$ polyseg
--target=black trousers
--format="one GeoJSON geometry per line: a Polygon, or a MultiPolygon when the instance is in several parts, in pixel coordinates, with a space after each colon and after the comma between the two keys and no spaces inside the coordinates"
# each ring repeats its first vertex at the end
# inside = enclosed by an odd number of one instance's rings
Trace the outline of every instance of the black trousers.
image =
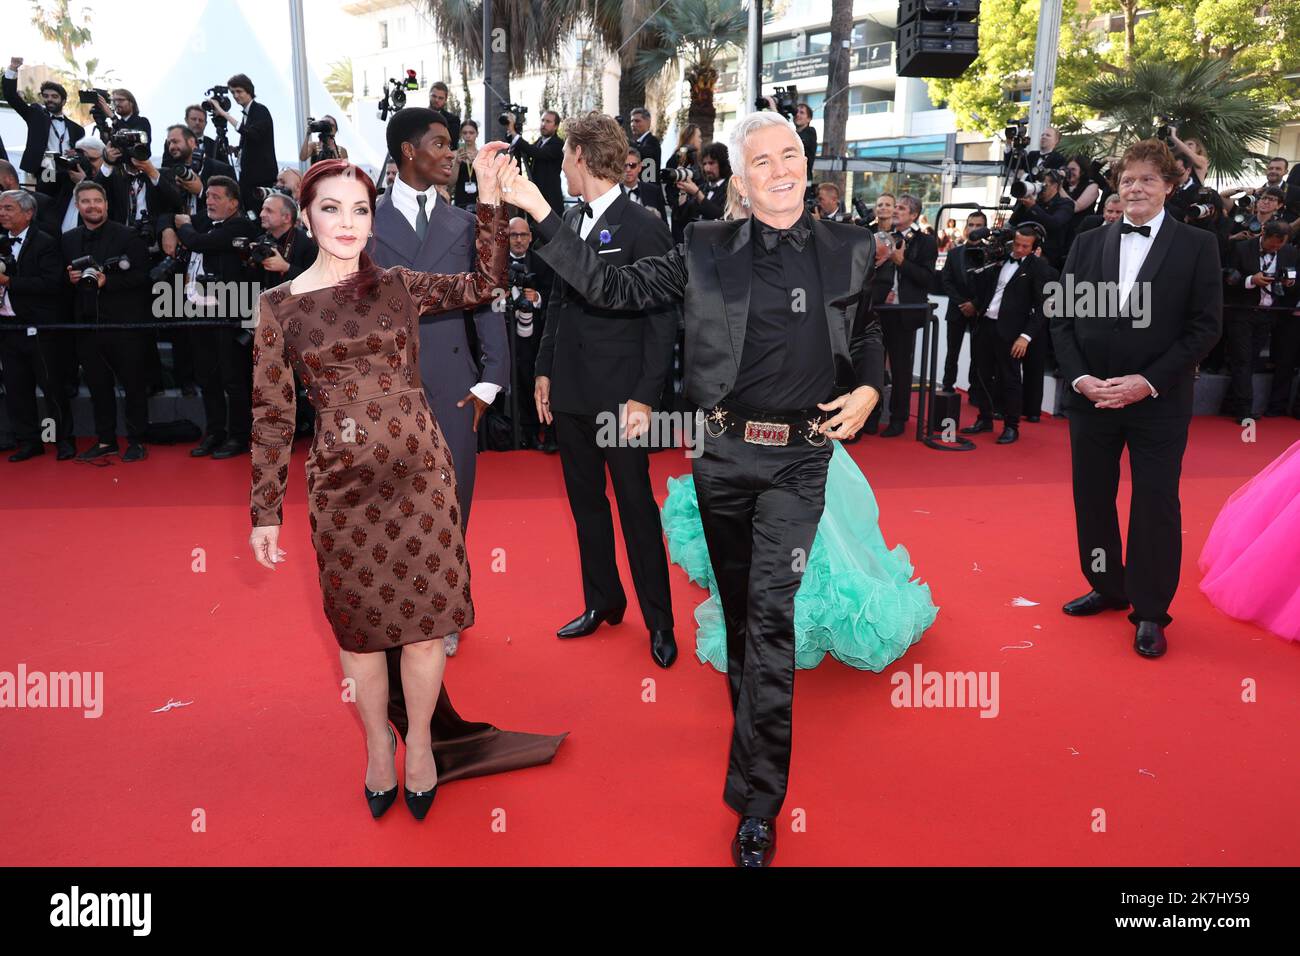
{"type": "MultiPolygon", "coordinates": [[[[886,311],[881,313],[882,336],[889,362],[891,389],[889,408],[890,414],[890,426],[905,425],[909,417],[912,397],[912,383],[917,333],[921,326],[920,322],[907,312],[886,311]]],[[[873,412],[873,421],[878,419],[878,413],[873,412]]]]}
{"type": "Polygon", "coordinates": [[[1025,355],[1021,361],[1023,384],[1021,414],[1026,415],[1041,415],[1044,390],[1044,379],[1050,342],[1050,335],[1044,333],[1033,338],[1027,348],[1025,355]]]}
{"type": "Polygon", "coordinates": [[[1300,367],[1300,316],[1281,314],[1275,320],[1271,349],[1271,353],[1275,366],[1274,375],[1268,403],[1268,412],[1282,414],[1288,411],[1288,405],[1293,413],[1300,413],[1300,395],[1291,403],[1291,387],[1296,374],[1300,367]]]}
{"type": "MultiPolygon", "coordinates": [[[[1004,416],[1004,424],[1017,427],[1021,415],[1023,390],[1021,360],[1013,358],[1010,352],[1012,343],[1005,340],[998,332],[994,320],[983,318],[977,322],[973,335],[974,366],[971,392],[981,420],[992,421],[994,409],[1000,409],[1004,416]]],[[[1039,388],[1041,405],[1041,375],[1039,388]]]]}
{"type": "Polygon", "coordinates": [[[673,628],[666,555],[659,512],[650,483],[647,447],[600,447],[598,416],[555,412],[554,419],[567,495],[577,529],[585,608],[604,611],[626,606],[627,600],[616,565],[612,515],[606,492],[606,467],[612,481],[633,582],[646,627],[651,630],[673,628]]]}
{"type": "Polygon", "coordinates": [[[955,387],[961,348],[967,331],[970,326],[970,321],[958,311],[953,310],[948,313],[946,324],[946,354],[941,384],[944,391],[952,391],[955,387]]]}
{"type": "Polygon", "coordinates": [[[236,338],[241,330],[213,326],[191,329],[196,379],[200,387],[205,410],[207,435],[248,442],[251,434],[251,406],[252,372],[251,341],[241,345],[236,338]]]}
{"type": "Polygon", "coordinates": [[[1224,335],[1226,358],[1230,380],[1223,408],[1225,414],[1241,417],[1250,416],[1253,411],[1253,375],[1264,348],[1268,345],[1273,313],[1237,308],[1227,308],[1224,316],[1225,322],[1224,335]]]}
{"type": "Polygon", "coordinates": [[[99,443],[117,445],[117,409],[115,381],[121,384],[125,393],[125,413],[127,436],[129,442],[145,442],[148,430],[148,412],[147,349],[156,347],[148,330],[104,330],[79,333],[78,344],[84,379],[90,392],[96,434],[99,443]]]}
{"type": "Polygon", "coordinates": [[[1130,621],[1171,622],[1167,612],[1178,585],[1182,546],[1181,509],[1178,490],[1182,461],[1187,442],[1190,417],[1154,417],[1137,414],[1142,403],[1121,409],[1071,409],[1068,418],[1071,439],[1073,491],[1080,562],[1084,575],[1095,590],[1109,598],[1131,602],[1130,621]],[[1119,484],[1120,459],[1124,447],[1128,447],[1132,485],[1126,561],[1122,549],[1116,502],[1119,484]]]}
{"type": "Polygon", "coordinates": [[[47,416],[55,425],[54,441],[74,440],[71,399],[65,387],[63,352],[68,340],[66,333],[55,331],[27,335],[25,326],[19,327],[13,318],[4,322],[11,327],[0,331],[0,364],[3,370],[6,409],[16,441],[20,444],[39,443],[43,440],[43,429],[39,414],[36,388],[40,388],[45,398],[47,416]]]}
{"type": "Polygon", "coordinates": [[[693,475],[705,537],[723,608],[728,647],[728,677],[734,721],[724,800],[738,814],[772,818],[778,816],[786,794],[791,748],[794,653],[794,600],[824,507],[824,493],[832,443],[814,447],[800,437],[784,447],[753,445],[729,431],[716,438],[705,433],[701,455],[693,464],[693,475]]]}

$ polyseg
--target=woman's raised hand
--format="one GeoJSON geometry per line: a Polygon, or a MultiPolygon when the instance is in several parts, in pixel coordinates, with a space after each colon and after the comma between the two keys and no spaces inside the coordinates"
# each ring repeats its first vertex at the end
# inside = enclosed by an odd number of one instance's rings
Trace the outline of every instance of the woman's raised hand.
{"type": "Polygon", "coordinates": [[[491,142],[480,147],[472,165],[475,171],[479,189],[478,201],[490,205],[494,205],[499,201],[497,181],[499,169],[512,163],[508,152],[509,144],[504,142],[491,142]]]}

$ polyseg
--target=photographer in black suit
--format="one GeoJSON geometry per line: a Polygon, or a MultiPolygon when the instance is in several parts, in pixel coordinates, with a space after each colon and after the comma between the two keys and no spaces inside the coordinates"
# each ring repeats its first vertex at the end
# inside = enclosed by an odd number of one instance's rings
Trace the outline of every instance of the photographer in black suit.
{"type": "Polygon", "coordinates": [[[256,200],[255,190],[259,187],[270,187],[275,183],[278,171],[275,151],[273,118],[267,107],[256,101],[253,82],[247,75],[240,73],[230,77],[227,82],[231,97],[242,110],[243,116],[238,118],[214,100],[204,101],[213,107],[213,114],[225,118],[241,137],[238,149],[239,181],[243,205],[250,209],[260,208],[260,202],[256,200]]]}
{"type": "Polygon", "coordinates": [[[108,118],[113,131],[134,130],[144,134],[143,142],[152,148],[151,122],[140,113],[138,102],[129,90],[122,88],[110,90],[111,105],[102,96],[98,96],[98,107],[108,118]]]}
{"type": "Polygon", "coordinates": [[[299,207],[293,199],[281,193],[273,193],[266,199],[259,214],[259,220],[263,230],[261,239],[273,241],[276,247],[275,252],[262,259],[259,264],[264,273],[261,284],[269,289],[284,282],[290,282],[308,268],[317,256],[317,245],[299,222],[299,207]]]}
{"type": "MultiPolygon", "coordinates": [[[[217,155],[216,141],[205,133],[208,120],[206,110],[200,105],[195,104],[187,107],[185,111],[185,126],[192,132],[195,143],[195,152],[204,158],[211,158],[224,164],[228,164],[228,160],[224,157],[217,155]]],[[[164,166],[169,163],[168,157],[164,155],[164,166]]]]}
{"type": "Polygon", "coordinates": [[[652,132],[652,117],[650,111],[641,106],[630,111],[629,119],[632,135],[630,147],[636,150],[641,161],[644,172],[638,171],[637,178],[658,185],[662,165],[661,146],[660,140],[652,132]]]}
{"type": "MultiPolygon", "coordinates": [[[[741,118],[733,127],[730,153],[737,165],[735,184],[753,215],[736,220],[694,222],[673,251],[616,267],[546,210],[545,201],[530,182],[503,183],[518,206],[543,218],[538,229],[548,242],[538,253],[594,308],[636,310],[685,303],[685,397],[708,414],[693,472],[703,528],[719,589],[727,633],[729,687],[735,718],[724,799],[741,817],[731,852],[737,866],[764,866],[771,862],[789,772],[794,672],[794,601],[803,566],[790,555],[809,552],[822,514],[831,441],[856,435],[879,398],[884,371],[879,328],[870,314],[870,286],[878,255],[872,234],[857,227],[814,220],[804,209],[805,156],[794,125],[776,112],[764,111],[741,118]]],[[[628,319],[611,316],[606,324],[626,324],[628,319]]]]}
{"type": "Polygon", "coordinates": [[[460,145],[462,120],[459,116],[451,112],[447,107],[449,92],[448,85],[440,80],[431,85],[429,96],[429,108],[442,114],[445,118],[450,139],[449,144],[454,151],[460,145]]]}
{"type": "Polygon", "coordinates": [[[0,275],[0,365],[3,371],[6,409],[19,448],[8,460],[16,463],[45,453],[35,388],[40,387],[55,427],[54,436],[59,461],[75,456],[71,404],[61,373],[62,363],[41,331],[42,325],[61,321],[61,301],[66,285],[57,241],[32,225],[37,206],[33,195],[23,190],[11,190],[0,194],[0,252],[7,252],[4,268],[0,275]]]}
{"type": "MultiPolygon", "coordinates": [[[[636,318],[599,307],[561,278],[556,278],[550,294],[545,327],[535,365],[535,400],[540,421],[554,423],[570,506],[578,533],[585,610],[556,633],[563,638],[587,636],[605,622],[620,623],[627,601],[616,564],[611,510],[605,493],[607,468],[618,504],[629,563],[653,658],[660,667],[669,667],[677,657],[665,554],[658,508],[650,485],[648,443],[658,436],[650,431],[652,407],[658,403],[670,370],[679,317],[673,307],[646,309],[636,318]],[[629,441],[610,440],[608,423],[614,421],[629,441]],[[650,432],[644,442],[631,441],[650,432]]],[[[563,228],[601,262],[622,265],[664,253],[672,247],[667,225],[626,197],[619,185],[627,152],[626,137],[614,118],[593,112],[570,122],[564,149],[564,171],[570,192],[584,200],[566,215],[563,228]]],[[[520,207],[544,217],[544,211],[520,207]]],[[[554,268],[555,260],[541,255],[554,268]]]]}
{"type": "Polygon", "coordinates": [[[514,217],[508,222],[510,286],[510,295],[506,308],[507,333],[513,336],[515,372],[513,394],[517,396],[517,413],[520,420],[523,448],[537,447],[548,453],[558,451],[553,424],[542,424],[533,394],[537,354],[546,329],[546,311],[555,276],[548,265],[532,251],[532,232],[525,217],[514,217]]]}
{"type": "Polygon", "coordinates": [[[1126,150],[1115,173],[1124,209],[1123,220],[1077,236],[1061,275],[1064,288],[1094,289],[1094,316],[1076,316],[1074,302],[1052,312],[1051,333],[1062,372],[1072,386],[1066,397],[1071,438],[1074,497],[1080,564],[1093,590],[1063,606],[1066,614],[1086,615],[1133,606],[1129,618],[1136,626],[1135,651],[1153,658],[1165,653],[1168,610],[1178,584],[1182,545],[1179,479],[1192,411],[1195,368],[1216,344],[1222,330],[1222,281],[1215,237],[1180,222],[1166,212],[1163,204],[1181,176],[1166,144],[1154,139],[1137,142],[1126,150]],[[1116,504],[1121,454],[1128,447],[1132,481],[1127,561],[1122,548],[1116,504]],[[1118,308],[1107,301],[1118,287],[1118,308]]]}
{"type": "Polygon", "coordinates": [[[229,320],[228,326],[208,326],[192,329],[196,374],[205,406],[206,436],[190,453],[192,457],[230,458],[250,451],[252,374],[251,337],[235,320],[247,317],[227,315],[212,298],[209,277],[222,283],[246,283],[253,275],[233,243],[236,238],[253,238],[259,227],[242,212],[239,186],[233,180],[218,176],[208,183],[205,212],[194,218],[179,213],[175,218],[178,237],[190,254],[186,274],[186,299],[204,314],[229,320]]]}
{"type": "Polygon", "coordinates": [[[1274,327],[1283,333],[1273,339],[1282,347],[1282,356],[1275,347],[1271,355],[1283,364],[1275,374],[1266,414],[1279,415],[1286,411],[1295,359],[1289,332],[1295,324],[1290,314],[1273,310],[1278,307],[1294,305],[1297,287],[1295,278],[1300,249],[1287,243],[1289,228],[1285,223],[1274,220],[1265,224],[1258,238],[1242,239],[1231,246],[1227,270],[1224,318],[1224,337],[1230,384],[1223,406],[1225,414],[1238,421],[1253,416],[1253,373],[1274,327]]]}
{"type": "Polygon", "coordinates": [[[560,115],[551,109],[542,113],[540,124],[540,137],[530,145],[516,129],[514,113],[508,114],[506,137],[510,140],[512,155],[523,158],[527,165],[530,179],[538,184],[539,189],[547,199],[553,211],[559,214],[563,213],[563,198],[560,179],[561,169],[564,162],[564,140],[556,134],[560,123],[560,115]]]}
{"type": "Polygon", "coordinates": [[[1040,187],[1036,195],[1027,195],[1019,199],[1008,221],[1008,225],[1017,226],[1026,222],[1037,222],[1043,229],[1046,237],[1043,244],[1043,255],[1053,267],[1059,269],[1065,259],[1071,224],[1075,214],[1075,203],[1061,191],[1065,173],[1055,169],[1049,169],[1042,174],[1040,187]]]}
{"type": "MultiPolygon", "coordinates": [[[[75,321],[85,326],[149,320],[149,252],[138,231],[107,219],[107,194],[96,181],[79,183],[74,197],[82,224],[62,235],[62,255],[73,296],[75,321]],[[123,257],[124,261],[112,266],[111,260],[123,257]]],[[[114,329],[78,331],[78,352],[92,404],[97,441],[76,457],[83,462],[118,453],[115,378],[125,392],[127,448],[120,460],[130,463],[148,457],[144,444],[148,430],[148,394],[146,378],[146,348],[153,343],[146,330],[114,329]]]]}
{"type": "Polygon", "coordinates": [[[662,221],[667,221],[663,189],[657,182],[642,178],[643,163],[642,156],[635,147],[630,147],[624,163],[622,186],[630,201],[637,203],[657,214],[662,221]]]}
{"type": "MultiPolygon", "coordinates": [[[[18,71],[24,61],[22,57],[13,57],[0,82],[6,100],[27,125],[27,137],[19,167],[35,179],[37,191],[54,197],[66,192],[70,194],[71,186],[66,173],[51,164],[47,167],[46,153],[65,154],[85,135],[83,126],[62,115],[67,99],[66,89],[58,83],[48,80],[41,84],[39,92],[42,102],[41,106],[26,103],[18,89],[18,71]]],[[[0,153],[0,159],[7,158],[0,153]]]]}
{"type": "Polygon", "coordinates": [[[685,198],[685,202],[678,206],[674,213],[674,229],[680,224],[680,228],[683,232],[686,225],[695,220],[719,220],[724,218],[727,195],[727,186],[732,177],[732,170],[726,145],[720,142],[713,142],[704,147],[700,154],[700,166],[704,179],[703,183],[697,184],[689,179],[678,183],[677,188],[685,198]]]}
{"type": "MultiPolygon", "coordinates": [[[[954,391],[961,347],[968,328],[973,330],[975,323],[977,293],[969,269],[972,263],[968,263],[964,245],[957,245],[950,248],[940,275],[940,285],[948,300],[946,319],[946,353],[942,384],[943,391],[954,391]]],[[[964,228],[964,238],[968,240],[973,229],[987,227],[987,215],[977,210],[968,214],[964,228]]],[[[974,397],[974,376],[970,375],[972,382],[970,393],[974,397]]],[[[972,370],[975,351],[972,347],[972,370]]]]}
{"type": "Polygon", "coordinates": [[[1046,285],[1058,276],[1042,255],[1042,233],[1031,224],[1023,224],[1015,229],[1010,254],[1000,265],[986,267],[973,279],[978,295],[977,314],[973,336],[973,363],[972,392],[980,412],[976,423],[960,430],[964,434],[976,434],[993,430],[994,406],[1002,408],[1005,427],[995,443],[1008,444],[1017,441],[1025,387],[1021,377],[1030,373],[1021,367],[1032,342],[1045,334],[1044,298],[1046,285]]]}
{"type": "MultiPolygon", "coordinates": [[[[893,221],[895,245],[884,265],[892,269],[892,284],[885,303],[924,306],[935,279],[935,268],[938,253],[936,237],[922,231],[915,222],[921,211],[921,203],[916,197],[905,194],[896,198],[893,221]]],[[[888,355],[892,388],[889,405],[890,424],[880,433],[880,437],[896,437],[903,434],[909,417],[912,393],[912,378],[917,332],[925,322],[925,312],[923,308],[911,310],[884,310],[881,320],[885,348],[888,355]]],[[[877,404],[865,431],[874,434],[881,408],[877,404]]]]}
{"type": "MultiPolygon", "coordinates": [[[[47,194],[33,191],[31,194],[36,203],[35,225],[43,231],[57,239],[61,233],[57,212],[56,200],[47,194]]],[[[16,168],[7,161],[0,159],[0,192],[4,192],[22,189],[16,168]]]]}

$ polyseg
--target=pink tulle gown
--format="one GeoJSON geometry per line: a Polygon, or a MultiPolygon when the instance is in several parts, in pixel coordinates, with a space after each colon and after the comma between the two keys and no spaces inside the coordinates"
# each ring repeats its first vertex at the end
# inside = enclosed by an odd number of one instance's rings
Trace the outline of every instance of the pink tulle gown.
{"type": "Polygon", "coordinates": [[[1200,587],[1215,607],[1235,619],[1253,622],[1288,640],[1300,640],[1300,444],[1299,440],[1239,489],[1225,503],[1210,532],[1198,562],[1203,575],[1200,587]]]}

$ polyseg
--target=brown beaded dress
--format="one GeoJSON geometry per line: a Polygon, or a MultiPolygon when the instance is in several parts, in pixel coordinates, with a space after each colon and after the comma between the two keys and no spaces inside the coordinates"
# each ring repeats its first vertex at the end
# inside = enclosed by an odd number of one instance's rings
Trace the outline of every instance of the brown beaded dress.
{"type": "MultiPolygon", "coordinates": [[[[303,378],[318,419],[306,470],[309,517],[325,614],[341,649],[372,653],[466,629],[475,618],[452,459],[420,381],[418,320],[422,313],[471,308],[488,302],[506,283],[507,240],[503,207],[480,205],[477,211],[476,272],[439,276],[398,267],[384,270],[373,294],[353,302],[334,287],[294,295],[287,282],[261,295],[253,349],[251,519],[254,527],[280,524],[296,417],[293,370],[303,378]]],[[[548,762],[563,738],[500,731],[488,724],[463,722],[452,708],[444,686],[433,721],[441,781],[548,762]]]]}

